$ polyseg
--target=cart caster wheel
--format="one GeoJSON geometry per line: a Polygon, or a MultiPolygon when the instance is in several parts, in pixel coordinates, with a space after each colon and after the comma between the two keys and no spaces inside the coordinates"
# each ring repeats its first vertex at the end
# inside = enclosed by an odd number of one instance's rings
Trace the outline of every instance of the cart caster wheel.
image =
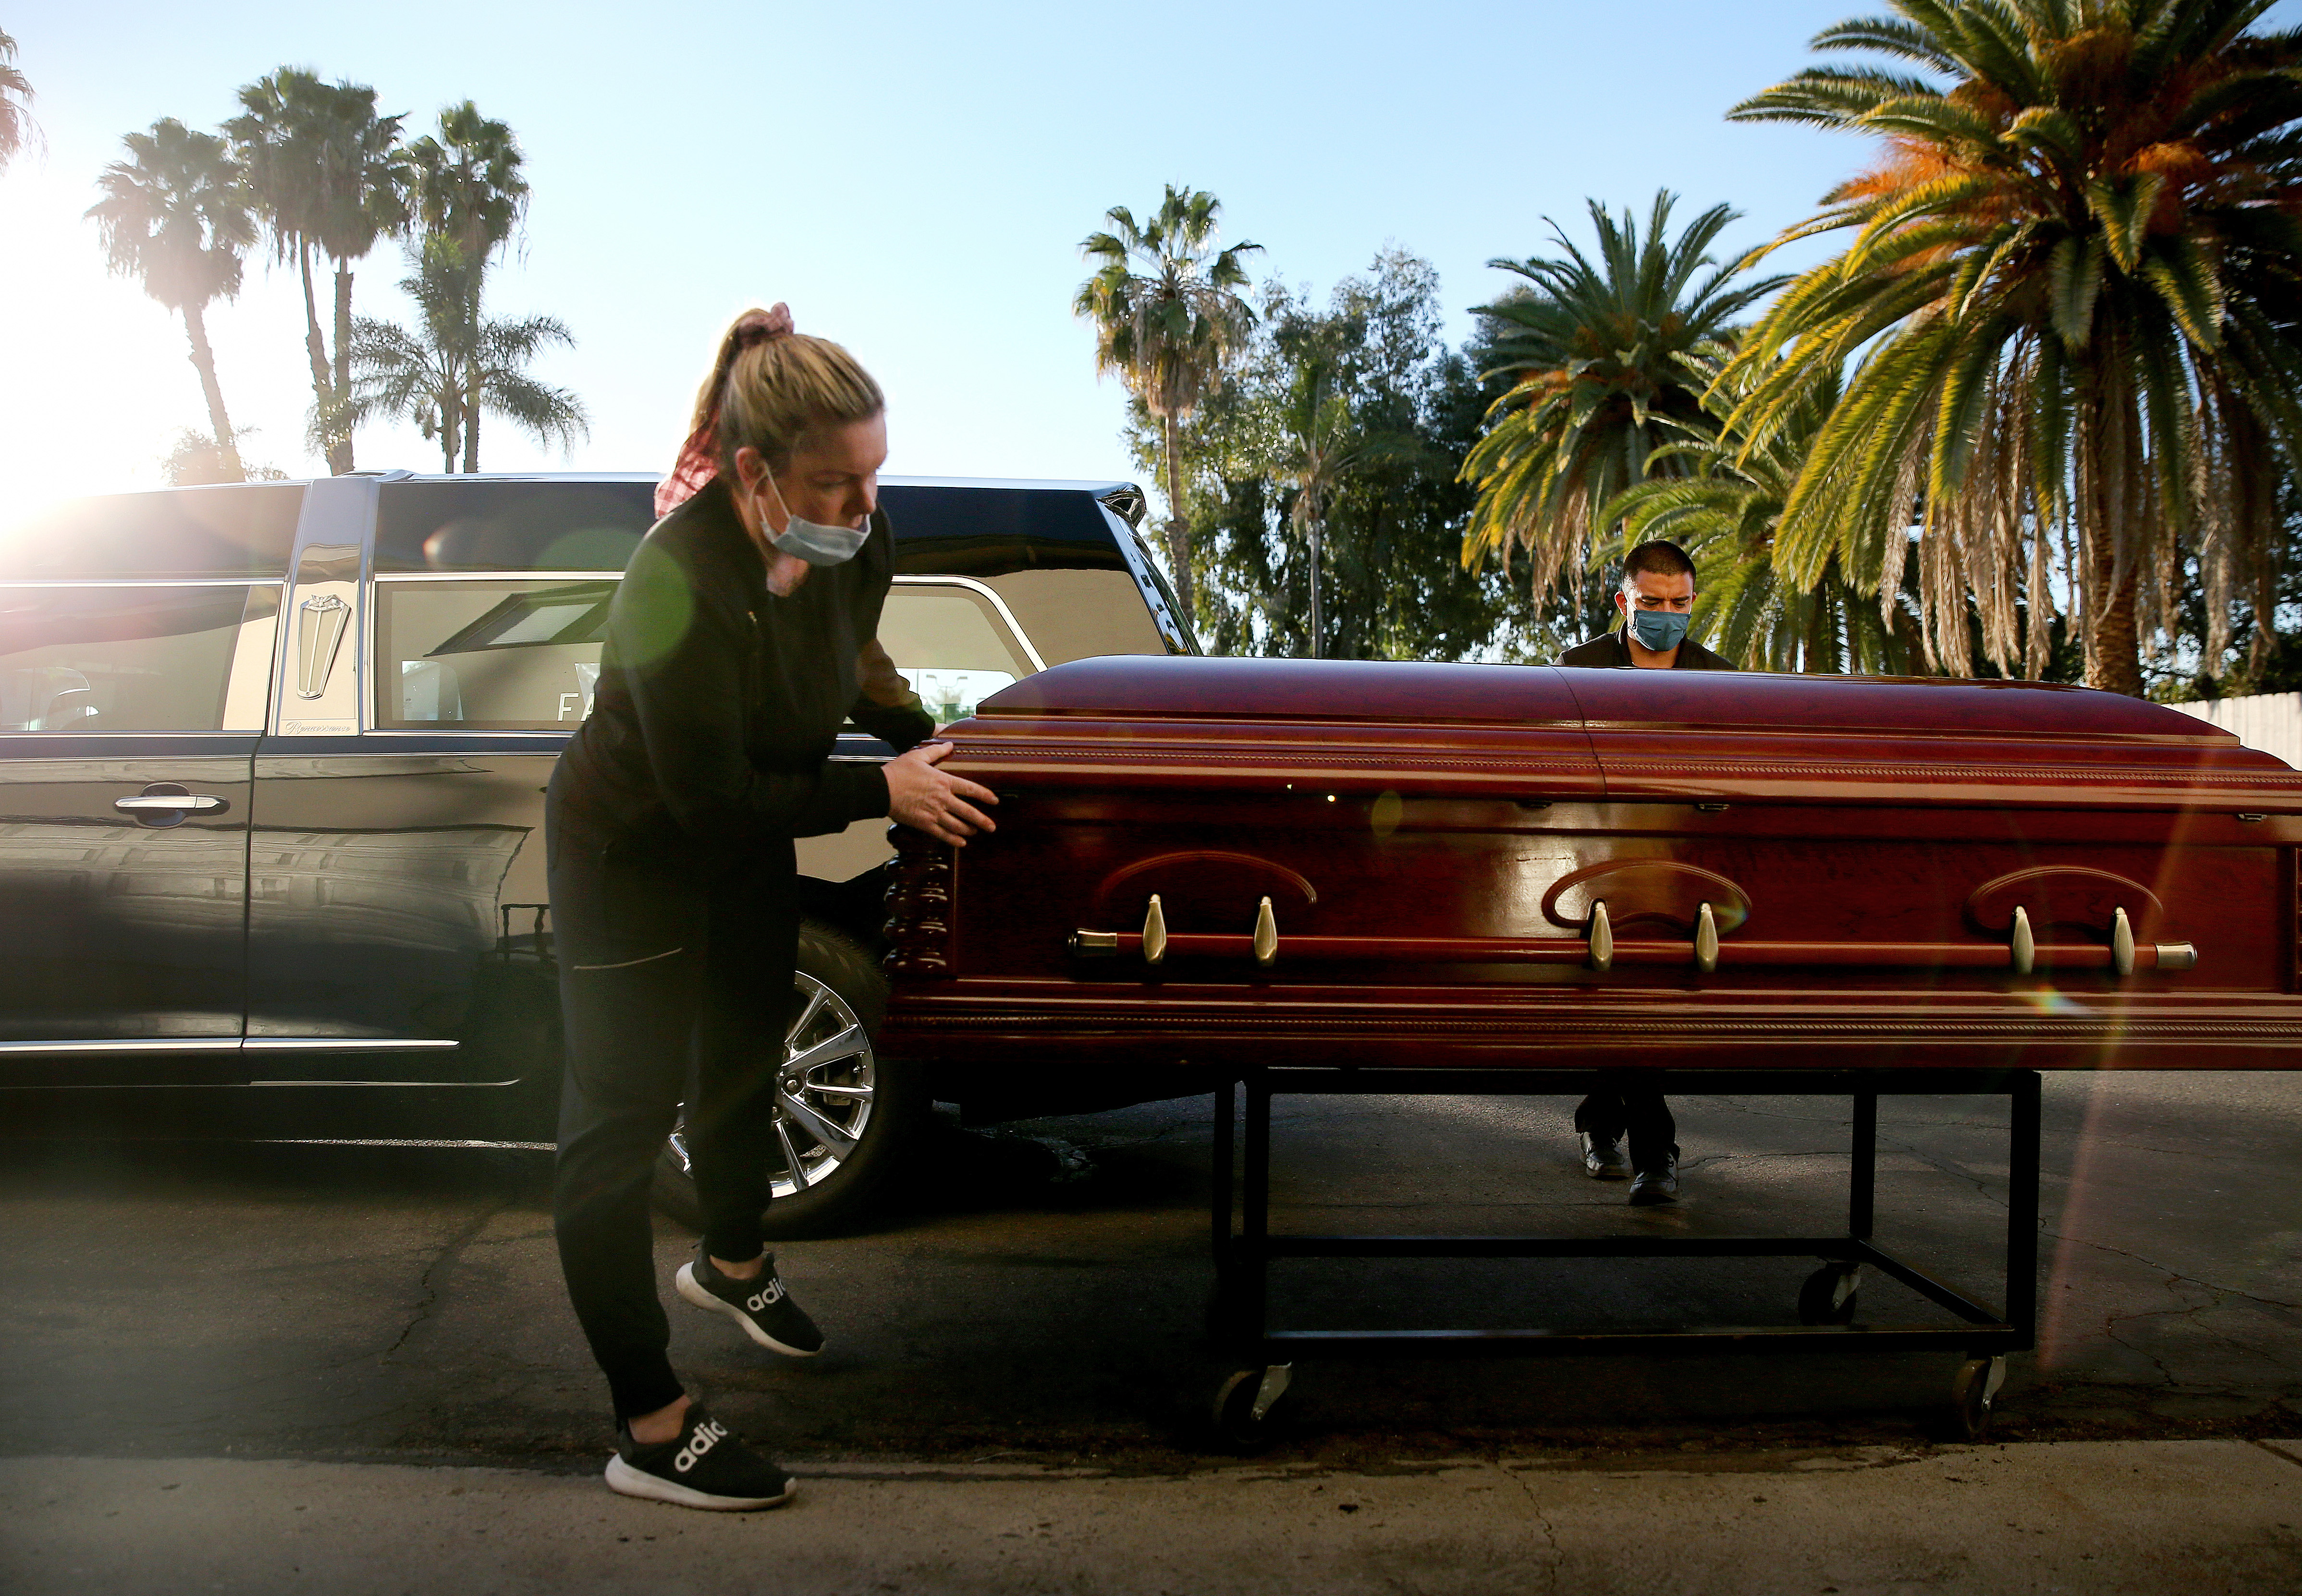
{"type": "Polygon", "coordinates": [[[1971,1357],[1961,1365],[1953,1383],[1953,1417],[1959,1432],[1966,1441],[1980,1441],[1986,1437],[1992,1415],[1994,1400],[2004,1379],[2004,1357],[1995,1356],[1971,1357]]]}
{"type": "Polygon", "coordinates": [[[1827,1264],[1809,1276],[1800,1289],[1797,1305],[1798,1316],[1802,1325],[1850,1324],[1855,1316],[1861,1277],[1861,1265],[1827,1264]]]}
{"type": "Polygon", "coordinates": [[[1291,1380],[1291,1364],[1236,1371],[1224,1381],[1215,1396],[1212,1415],[1217,1440],[1231,1450],[1253,1451],[1268,1445],[1276,1434],[1274,1417],[1291,1380]]]}

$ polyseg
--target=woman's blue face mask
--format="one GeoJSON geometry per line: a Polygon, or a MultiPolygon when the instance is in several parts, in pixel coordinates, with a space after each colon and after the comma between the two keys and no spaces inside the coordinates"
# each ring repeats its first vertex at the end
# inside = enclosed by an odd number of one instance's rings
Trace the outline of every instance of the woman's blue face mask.
{"type": "Polygon", "coordinates": [[[1652,652],[1667,652],[1677,646],[1686,634],[1691,620],[1690,615],[1671,610],[1644,610],[1633,609],[1628,611],[1629,624],[1635,640],[1644,648],[1652,652]]]}

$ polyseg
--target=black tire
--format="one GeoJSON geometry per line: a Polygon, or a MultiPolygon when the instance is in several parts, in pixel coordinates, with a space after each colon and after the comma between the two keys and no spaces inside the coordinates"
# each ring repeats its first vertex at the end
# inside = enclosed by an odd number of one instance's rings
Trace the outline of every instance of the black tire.
{"type": "MultiPolygon", "coordinates": [[[[795,980],[805,999],[824,998],[811,1009],[804,1003],[799,1042],[813,1044],[852,1018],[864,1033],[861,1051],[843,1055],[811,1074],[870,1088],[867,1103],[838,1098],[839,1085],[810,1088],[800,1094],[802,1106],[812,1108],[835,1125],[861,1126],[855,1144],[841,1155],[779,1106],[777,1114],[803,1169],[814,1175],[803,1187],[790,1180],[788,1160],[778,1157],[775,1196],[763,1214],[763,1226],[770,1239],[796,1239],[827,1234],[852,1226],[870,1214],[927,1118],[929,1107],[924,1071],[914,1064],[878,1055],[869,1039],[885,1015],[888,986],[873,956],[846,934],[811,919],[801,926],[795,980]]],[[[653,1188],[656,1206],[690,1229],[702,1229],[702,1217],[678,1133],[659,1157],[653,1188]]]]}

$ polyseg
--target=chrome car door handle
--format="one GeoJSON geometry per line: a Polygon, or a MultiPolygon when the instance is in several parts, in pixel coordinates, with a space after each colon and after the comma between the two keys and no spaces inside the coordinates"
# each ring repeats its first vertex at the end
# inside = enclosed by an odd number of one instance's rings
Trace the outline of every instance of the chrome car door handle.
{"type": "Polygon", "coordinates": [[[216,813],[229,809],[229,801],[220,796],[193,794],[173,783],[154,783],[139,794],[113,800],[114,810],[131,815],[139,825],[151,828],[178,826],[193,815],[216,813]]]}
{"type": "Polygon", "coordinates": [[[220,811],[227,807],[227,801],[219,796],[187,794],[152,794],[120,798],[114,801],[113,808],[124,811],[167,811],[191,813],[220,811]]]}

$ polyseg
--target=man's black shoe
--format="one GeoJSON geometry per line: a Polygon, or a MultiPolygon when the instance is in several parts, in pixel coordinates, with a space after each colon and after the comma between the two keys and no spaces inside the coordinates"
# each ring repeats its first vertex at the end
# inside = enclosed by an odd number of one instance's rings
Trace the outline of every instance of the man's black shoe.
{"type": "Polygon", "coordinates": [[[1626,1201],[1633,1205],[1652,1205],[1675,1203],[1678,1195],[1677,1158],[1675,1152],[1665,1157],[1657,1167],[1635,1171],[1626,1201]]]}
{"type": "Polygon", "coordinates": [[[1603,1138],[1587,1130],[1580,1133],[1584,1167],[1592,1178],[1599,1180],[1620,1180],[1626,1178],[1629,1172],[1619,1137],[1603,1138]]]}
{"type": "Polygon", "coordinates": [[[659,1443],[636,1443],[627,1426],[620,1427],[617,1455],[607,1465],[605,1482],[618,1493],[706,1510],[743,1511],[776,1507],[792,1499],[795,1487],[785,1472],[753,1452],[698,1403],[690,1403],[678,1438],[659,1443]]]}
{"type": "Polygon", "coordinates": [[[764,1255],[761,1273],[749,1281],[725,1276],[711,1262],[707,1245],[699,1245],[695,1262],[682,1266],[676,1276],[676,1291],[693,1305],[735,1319],[757,1344],[791,1357],[811,1357],[821,1351],[825,1338],[806,1314],[799,1308],[777,1274],[772,1254],[764,1255]]]}

